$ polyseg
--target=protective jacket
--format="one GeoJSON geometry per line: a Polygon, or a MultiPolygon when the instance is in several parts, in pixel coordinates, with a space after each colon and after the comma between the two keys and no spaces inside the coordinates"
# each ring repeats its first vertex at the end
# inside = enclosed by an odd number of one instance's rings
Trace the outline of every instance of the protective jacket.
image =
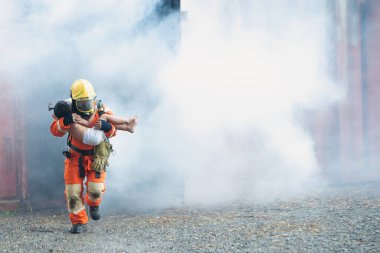
{"type": "MultiPolygon", "coordinates": [[[[67,203],[70,219],[73,224],[86,224],[88,219],[84,204],[85,201],[90,206],[99,206],[102,195],[105,191],[105,184],[106,172],[97,173],[91,169],[91,167],[93,160],[93,153],[94,147],[83,143],[82,140],[75,139],[70,133],[70,125],[64,125],[64,118],[53,121],[50,127],[50,131],[54,136],[61,137],[68,133],[68,142],[70,147],[68,156],[66,154],[64,175],[65,185],[65,196],[67,203]],[[86,185],[87,191],[83,199],[83,193],[84,189],[83,184],[85,178],[87,178],[86,185]]],[[[106,137],[113,137],[116,133],[116,128],[112,125],[112,129],[105,133],[106,137]]],[[[91,128],[99,118],[98,112],[94,118],[93,122],[90,123],[91,128]]],[[[112,111],[107,108],[104,112],[112,115],[112,111]]]]}

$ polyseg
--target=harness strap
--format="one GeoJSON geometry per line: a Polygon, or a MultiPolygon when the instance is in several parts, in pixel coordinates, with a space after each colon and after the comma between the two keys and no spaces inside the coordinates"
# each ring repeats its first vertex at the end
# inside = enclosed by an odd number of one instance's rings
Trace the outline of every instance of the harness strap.
{"type": "Polygon", "coordinates": [[[82,150],[74,146],[70,143],[69,147],[76,152],[80,154],[80,155],[78,159],[79,169],[79,174],[81,178],[84,178],[85,176],[85,169],[83,165],[83,156],[89,156],[94,155],[94,150],[82,150]]]}
{"type": "Polygon", "coordinates": [[[89,150],[82,150],[74,146],[70,143],[69,147],[76,152],[82,154],[80,155],[87,156],[94,155],[94,151],[93,149],[89,150]]]}
{"type": "Polygon", "coordinates": [[[80,155],[78,160],[79,168],[79,174],[81,178],[84,178],[85,176],[85,169],[83,165],[83,155],[80,155]]]}

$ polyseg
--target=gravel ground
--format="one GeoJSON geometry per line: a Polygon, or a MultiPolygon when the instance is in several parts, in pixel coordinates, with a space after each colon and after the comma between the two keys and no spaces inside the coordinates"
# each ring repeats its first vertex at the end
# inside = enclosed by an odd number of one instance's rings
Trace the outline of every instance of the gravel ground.
{"type": "Polygon", "coordinates": [[[311,196],[267,204],[234,204],[204,208],[194,208],[186,207],[163,210],[159,212],[139,214],[107,214],[98,222],[90,221],[86,233],[78,235],[69,234],[68,216],[61,211],[46,211],[38,213],[0,213],[0,252],[380,252],[380,183],[336,188],[320,193],[316,193],[311,196]]]}

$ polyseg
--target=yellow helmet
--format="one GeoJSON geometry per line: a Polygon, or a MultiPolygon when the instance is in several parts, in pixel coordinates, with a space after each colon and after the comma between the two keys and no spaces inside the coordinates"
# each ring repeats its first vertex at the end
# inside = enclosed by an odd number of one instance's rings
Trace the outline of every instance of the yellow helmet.
{"type": "Polygon", "coordinates": [[[92,85],[90,82],[84,79],[79,79],[74,82],[71,87],[71,95],[72,99],[78,100],[83,99],[94,99],[96,96],[96,94],[92,85]]]}
{"type": "Polygon", "coordinates": [[[75,102],[77,108],[80,112],[87,113],[92,113],[94,110],[94,100],[96,96],[96,94],[92,85],[90,82],[84,79],[79,79],[74,82],[71,87],[71,98],[76,101],[75,102]]]}

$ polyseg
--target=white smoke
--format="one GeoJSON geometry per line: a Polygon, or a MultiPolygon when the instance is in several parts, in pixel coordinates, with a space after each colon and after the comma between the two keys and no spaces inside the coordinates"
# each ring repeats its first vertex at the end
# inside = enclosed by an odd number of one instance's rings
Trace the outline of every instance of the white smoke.
{"type": "MultiPolygon", "coordinates": [[[[317,1],[312,4],[301,1],[212,1],[181,1],[182,9],[188,13],[182,21],[181,38],[175,50],[169,42],[178,20],[175,16],[160,21],[152,14],[159,0],[145,1],[11,1],[2,0],[0,48],[2,74],[12,77],[13,82],[24,87],[24,95],[36,94],[43,89],[48,98],[40,96],[41,104],[67,97],[71,83],[78,78],[86,78],[94,84],[98,96],[120,116],[139,115],[139,124],[134,135],[121,132],[112,140],[117,153],[111,157],[105,204],[126,208],[169,206],[180,202],[209,204],[238,200],[266,200],[307,191],[310,185],[319,183],[319,167],[315,155],[312,134],[306,131],[299,119],[304,117],[305,110],[316,110],[324,108],[338,99],[340,95],[327,76],[327,46],[328,12],[325,1],[317,1]]],[[[50,119],[48,114],[45,119],[48,127],[50,119]]]]}
{"type": "Polygon", "coordinates": [[[312,136],[302,126],[297,113],[324,108],[341,97],[341,94],[331,82],[327,73],[327,54],[328,14],[325,1],[312,5],[299,1],[290,1],[286,3],[277,1],[204,1],[200,3],[192,1],[188,3],[188,17],[183,26],[181,48],[177,58],[162,72],[160,77],[169,98],[180,112],[180,119],[186,138],[184,152],[192,155],[180,164],[184,169],[186,201],[206,203],[240,199],[264,200],[307,191],[311,184],[319,183],[319,168],[316,158],[312,136]]]}

